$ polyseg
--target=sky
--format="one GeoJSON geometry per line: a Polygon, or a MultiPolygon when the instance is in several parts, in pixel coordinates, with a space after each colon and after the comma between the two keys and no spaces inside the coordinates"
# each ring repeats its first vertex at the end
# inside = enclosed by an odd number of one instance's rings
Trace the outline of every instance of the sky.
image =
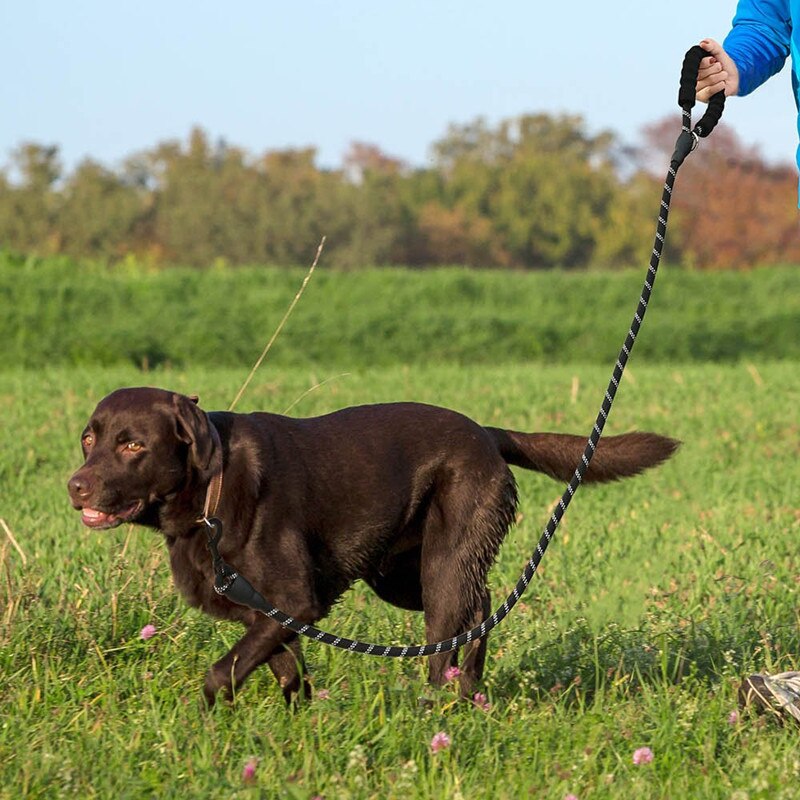
{"type": "MultiPolygon", "coordinates": [[[[350,141],[370,142],[413,165],[424,166],[430,159],[430,145],[445,134],[449,123],[466,123],[481,115],[491,123],[526,112],[581,114],[590,133],[611,129],[630,145],[638,142],[642,126],[677,111],[678,80],[684,51],[704,37],[724,38],[735,10],[734,0],[672,0],[658,3],[641,0],[546,2],[539,0],[494,0],[490,3],[408,0],[402,3],[359,0],[222,2],[169,0],[122,3],[94,0],[8,2],[0,3],[0,165],[8,165],[12,151],[25,140],[58,145],[68,170],[87,155],[115,168],[127,156],[167,139],[185,140],[193,125],[255,154],[279,148],[316,146],[319,166],[338,167],[350,141]]],[[[724,117],[746,144],[757,144],[767,160],[792,162],[797,144],[797,121],[788,66],[752,96],[729,100],[724,117]]]]}

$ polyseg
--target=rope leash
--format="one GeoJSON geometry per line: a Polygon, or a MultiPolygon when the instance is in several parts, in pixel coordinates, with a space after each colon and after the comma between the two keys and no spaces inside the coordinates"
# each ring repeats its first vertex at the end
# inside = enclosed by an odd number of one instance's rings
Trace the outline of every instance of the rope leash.
{"type": "Polygon", "coordinates": [[[534,552],[512,592],[493,614],[477,626],[450,639],[422,645],[383,645],[341,637],[300,622],[274,606],[259,594],[248,581],[225,562],[219,554],[217,545],[222,535],[222,522],[217,518],[204,516],[216,576],[214,586],[216,592],[238,604],[247,606],[264,614],[295,633],[343,650],[385,657],[420,657],[453,651],[484,636],[503,621],[528,587],[549,545],[564,514],[579,488],[600,440],[620,382],[647,310],[661,258],[674,183],[679,168],[689,153],[695,149],[700,139],[709,135],[720,119],[724,106],[724,91],[712,96],[705,114],[695,128],[691,128],[691,110],[695,103],[695,88],[701,59],[709,54],[698,45],[687,51],[683,64],[678,102],[682,110],[682,127],[664,183],[655,238],[649,265],[637,307],[627,335],[618,356],[598,414],[580,462],[545,527],[534,552]]]}

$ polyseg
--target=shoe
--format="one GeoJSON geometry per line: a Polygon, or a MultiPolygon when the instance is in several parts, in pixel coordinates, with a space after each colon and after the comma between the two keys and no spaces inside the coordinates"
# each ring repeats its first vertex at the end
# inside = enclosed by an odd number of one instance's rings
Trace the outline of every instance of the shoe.
{"type": "Polygon", "coordinates": [[[779,722],[789,719],[800,725],[800,672],[795,671],[772,675],[754,674],[743,680],[738,692],[739,703],[743,708],[754,707],[759,714],[766,713],[773,715],[779,722]]]}

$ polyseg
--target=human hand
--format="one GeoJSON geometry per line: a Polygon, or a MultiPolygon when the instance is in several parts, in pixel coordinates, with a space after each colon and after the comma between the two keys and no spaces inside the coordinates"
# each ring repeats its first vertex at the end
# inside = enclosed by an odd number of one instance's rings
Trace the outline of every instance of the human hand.
{"type": "Polygon", "coordinates": [[[712,54],[701,59],[696,88],[696,99],[707,103],[711,96],[724,89],[726,97],[738,94],[739,86],[739,72],[735,63],[719,43],[712,39],[707,38],[700,42],[700,46],[712,54]]]}

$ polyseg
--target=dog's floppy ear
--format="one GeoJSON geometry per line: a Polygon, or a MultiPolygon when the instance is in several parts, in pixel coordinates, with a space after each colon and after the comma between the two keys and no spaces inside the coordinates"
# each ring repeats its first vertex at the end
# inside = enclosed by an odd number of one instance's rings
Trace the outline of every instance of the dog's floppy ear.
{"type": "Polygon", "coordinates": [[[208,470],[214,450],[214,444],[207,415],[197,406],[199,397],[174,394],[173,399],[176,427],[176,435],[179,440],[190,445],[190,459],[193,465],[202,471],[208,470]]]}

